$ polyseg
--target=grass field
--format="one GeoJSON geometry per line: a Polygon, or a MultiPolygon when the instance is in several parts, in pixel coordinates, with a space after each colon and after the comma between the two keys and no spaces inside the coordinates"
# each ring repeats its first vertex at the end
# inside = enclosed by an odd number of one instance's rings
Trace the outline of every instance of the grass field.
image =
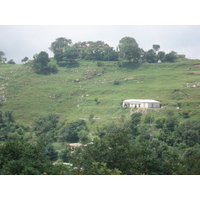
{"type": "Polygon", "coordinates": [[[50,113],[55,113],[59,115],[61,120],[73,121],[82,118],[89,118],[90,115],[94,115],[94,119],[90,126],[95,127],[114,121],[120,123],[122,116],[128,118],[130,115],[130,109],[121,109],[121,101],[127,99],[150,99],[159,100],[163,106],[167,106],[163,110],[171,110],[177,114],[181,119],[185,119],[179,114],[185,112],[189,113],[190,118],[198,118],[200,113],[200,60],[192,60],[184,59],[174,63],[158,63],[154,64],[144,63],[139,64],[129,63],[124,63],[119,67],[117,62],[107,61],[109,62],[102,62],[102,66],[98,67],[97,62],[87,61],[80,61],[79,66],[72,68],[59,67],[58,73],[47,75],[37,74],[32,71],[25,65],[0,65],[0,87],[1,111],[12,110],[13,114],[17,121],[31,125],[36,117],[40,115],[45,116],[50,113]]]}

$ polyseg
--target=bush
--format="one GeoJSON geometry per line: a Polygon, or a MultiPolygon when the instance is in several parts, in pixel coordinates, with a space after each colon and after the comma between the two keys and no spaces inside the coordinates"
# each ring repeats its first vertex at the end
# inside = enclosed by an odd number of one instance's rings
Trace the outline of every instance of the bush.
{"type": "Polygon", "coordinates": [[[165,120],[167,119],[163,118],[158,118],[155,123],[157,129],[158,128],[163,128],[165,123],[165,120]]]}
{"type": "Polygon", "coordinates": [[[64,148],[66,149],[60,151],[58,155],[59,156],[59,160],[60,158],[63,162],[67,162],[68,164],[71,152],[69,147],[64,148]]]}
{"type": "Polygon", "coordinates": [[[121,82],[119,80],[115,80],[114,83],[114,85],[119,85],[121,82]]]}
{"type": "Polygon", "coordinates": [[[99,61],[98,60],[97,65],[98,67],[103,66],[105,65],[101,62],[99,61]]]}
{"type": "Polygon", "coordinates": [[[13,60],[12,58],[11,60],[6,63],[8,64],[16,64],[13,60]]]}
{"type": "Polygon", "coordinates": [[[47,147],[44,147],[43,151],[45,155],[49,158],[49,160],[53,161],[57,160],[58,156],[58,154],[55,150],[53,145],[51,144],[53,143],[49,143],[45,146],[47,147]]]}
{"type": "Polygon", "coordinates": [[[74,143],[78,142],[79,140],[80,139],[78,134],[82,131],[87,131],[87,129],[86,122],[83,120],[79,120],[68,124],[67,126],[63,126],[60,130],[59,132],[60,136],[60,140],[63,142],[67,142],[74,143]]]}
{"type": "Polygon", "coordinates": [[[99,98],[95,98],[94,101],[97,103],[95,104],[99,104],[100,103],[98,99],[99,98]]]}
{"type": "Polygon", "coordinates": [[[37,73],[53,73],[57,72],[57,68],[55,63],[51,63],[49,57],[47,53],[43,51],[39,52],[41,53],[35,55],[34,58],[32,65],[33,70],[37,73]]]}
{"type": "Polygon", "coordinates": [[[22,141],[18,141],[14,140],[16,141],[7,141],[3,144],[5,145],[0,146],[0,174],[3,175],[32,175],[53,174],[60,174],[48,159],[43,152],[43,145],[38,143],[37,145],[31,145],[30,143],[22,141]]]}

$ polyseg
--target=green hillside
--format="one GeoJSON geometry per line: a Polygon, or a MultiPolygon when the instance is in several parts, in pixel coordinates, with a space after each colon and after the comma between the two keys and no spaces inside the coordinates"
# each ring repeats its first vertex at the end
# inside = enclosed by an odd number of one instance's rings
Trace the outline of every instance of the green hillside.
{"type": "Polygon", "coordinates": [[[199,116],[200,94],[200,60],[193,60],[183,59],[173,63],[143,63],[139,64],[129,63],[121,63],[114,61],[107,61],[101,62],[99,67],[97,61],[79,61],[79,66],[73,68],[59,67],[58,73],[47,75],[37,74],[32,71],[31,68],[25,65],[14,65],[4,64],[0,65],[0,87],[1,111],[12,110],[14,116],[17,121],[31,125],[35,117],[40,115],[45,116],[50,113],[55,113],[59,115],[61,120],[66,120],[70,122],[82,118],[87,120],[90,116],[94,116],[94,121],[92,126],[100,126],[113,121],[120,122],[122,118],[130,116],[130,109],[121,109],[121,101],[127,99],[152,99],[161,101],[163,108],[160,110],[173,110],[181,119],[185,119],[183,113],[187,113],[190,118],[196,118],[199,116]]]}

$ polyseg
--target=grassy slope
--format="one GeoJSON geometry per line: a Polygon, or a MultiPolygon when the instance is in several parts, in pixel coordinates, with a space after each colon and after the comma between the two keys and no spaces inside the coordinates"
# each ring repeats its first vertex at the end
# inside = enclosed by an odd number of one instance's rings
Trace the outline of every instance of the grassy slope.
{"type": "Polygon", "coordinates": [[[59,115],[61,120],[65,120],[72,121],[81,118],[88,118],[91,113],[97,118],[92,126],[100,126],[108,122],[115,121],[120,122],[119,118],[124,114],[127,118],[130,114],[129,109],[122,109],[120,104],[122,100],[133,98],[155,99],[160,101],[164,105],[169,105],[166,107],[175,111],[173,112],[181,112],[185,111],[189,112],[192,118],[196,118],[199,116],[200,94],[200,87],[193,88],[187,87],[187,83],[190,85],[200,81],[199,78],[200,74],[194,74],[193,71],[200,71],[200,61],[196,60],[186,60],[173,63],[150,64],[146,63],[142,64],[138,67],[137,65],[128,65],[124,67],[118,67],[116,62],[103,62],[105,66],[97,67],[97,62],[81,61],[79,67],[73,68],[59,68],[60,70],[57,74],[45,75],[36,74],[31,71],[26,71],[27,66],[19,65],[0,65],[0,88],[3,84],[5,88],[0,90],[0,96],[6,95],[7,102],[1,102],[1,110],[13,110],[15,118],[19,121],[28,124],[33,123],[34,117],[41,115],[46,115],[49,113],[55,113],[59,115]],[[176,110],[177,104],[173,103],[181,103],[181,110],[176,110]],[[93,100],[98,97],[99,105],[93,100]],[[114,84],[114,81],[118,81],[119,84],[114,84]]]}

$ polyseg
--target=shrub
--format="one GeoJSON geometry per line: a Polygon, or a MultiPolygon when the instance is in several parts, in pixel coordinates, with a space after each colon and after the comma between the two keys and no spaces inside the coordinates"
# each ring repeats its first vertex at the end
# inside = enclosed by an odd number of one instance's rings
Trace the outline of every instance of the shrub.
{"type": "Polygon", "coordinates": [[[105,65],[101,62],[99,61],[98,60],[97,65],[98,67],[103,66],[105,65]]]}
{"type": "Polygon", "coordinates": [[[120,81],[119,80],[115,80],[114,83],[114,85],[119,85],[120,83],[120,81]]]}
{"type": "Polygon", "coordinates": [[[41,53],[35,55],[34,58],[32,65],[33,70],[37,73],[53,73],[57,72],[57,68],[55,63],[51,63],[49,58],[48,53],[47,53],[43,51],[39,52],[41,53]]]}

